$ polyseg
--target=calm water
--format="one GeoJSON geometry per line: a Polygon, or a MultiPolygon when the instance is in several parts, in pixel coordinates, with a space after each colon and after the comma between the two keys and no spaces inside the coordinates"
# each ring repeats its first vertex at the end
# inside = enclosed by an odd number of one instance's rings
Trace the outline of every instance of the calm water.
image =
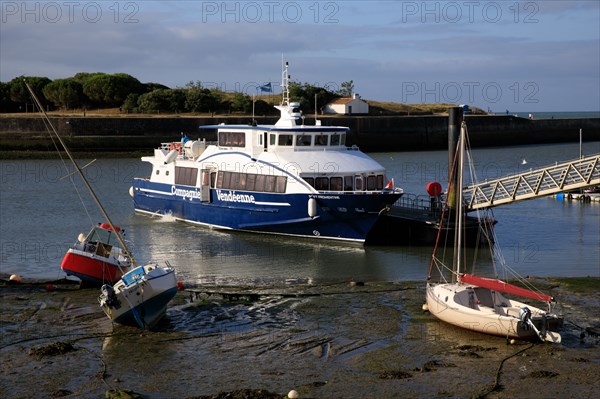
{"type": "MultiPolygon", "coordinates": [[[[148,176],[150,168],[137,159],[101,159],[86,168],[86,173],[114,222],[125,228],[126,238],[139,261],[168,261],[177,268],[180,279],[194,283],[241,284],[263,285],[289,283],[346,281],[350,279],[396,281],[425,279],[432,248],[398,247],[359,247],[239,233],[224,233],[172,221],[159,220],[134,214],[128,191],[133,176],[148,176]]],[[[1,272],[34,277],[61,278],[60,262],[68,246],[73,243],[80,232],[87,232],[92,224],[101,220],[101,216],[80,183],[75,179],[89,213],[88,217],[70,180],[61,178],[66,174],[59,160],[14,161],[0,161],[0,250],[1,272]]],[[[505,257],[510,265],[524,275],[551,276],[600,276],[600,204],[587,204],[559,201],[553,198],[542,198],[496,208],[497,234],[505,257]]],[[[476,149],[474,154],[480,179],[491,179],[564,160],[577,158],[579,154],[578,144],[476,149]]],[[[446,181],[447,154],[443,151],[401,153],[379,153],[371,155],[386,167],[398,186],[415,195],[425,194],[425,185],[431,181],[446,181]]],[[[584,144],[584,154],[600,153],[600,142],[584,144]]]]}

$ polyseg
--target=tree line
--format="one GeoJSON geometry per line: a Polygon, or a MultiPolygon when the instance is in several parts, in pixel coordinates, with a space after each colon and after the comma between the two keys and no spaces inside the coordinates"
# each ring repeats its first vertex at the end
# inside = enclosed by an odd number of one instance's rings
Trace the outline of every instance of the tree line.
{"type": "MultiPolygon", "coordinates": [[[[183,87],[173,88],[157,83],[142,83],[133,76],[123,73],[108,74],[104,73],[82,73],[69,78],[52,80],[46,77],[26,76],[17,77],[8,82],[0,82],[0,112],[5,113],[31,112],[33,108],[31,97],[25,86],[24,80],[31,86],[47,110],[100,109],[119,108],[122,113],[143,113],[147,114],[170,113],[252,113],[253,107],[255,115],[273,115],[277,113],[271,103],[279,103],[278,96],[264,96],[253,102],[252,96],[242,93],[227,93],[216,88],[210,89],[204,88],[200,82],[189,82],[183,87]],[[272,99],[268,102],[262,98],[272,99]]],[[[300,102],[304,113],[315,113],[315,94],[319,110],[333,99],[352,95],[353,83],[349,81],[341,84],[341,89],[335,92],[306,83],[290,82],[290,96],[292,100],[300,102]]]]}

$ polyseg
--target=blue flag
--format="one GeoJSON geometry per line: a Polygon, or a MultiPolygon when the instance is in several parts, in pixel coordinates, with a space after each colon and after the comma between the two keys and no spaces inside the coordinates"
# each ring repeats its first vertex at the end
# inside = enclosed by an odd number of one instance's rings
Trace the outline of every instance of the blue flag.
{"type": "Polygon", "coordinates": [[[272,87],[271,82],[265,84],[261,86],[260,87],[260,91],[263,92],[272,92],[272,87]]]}

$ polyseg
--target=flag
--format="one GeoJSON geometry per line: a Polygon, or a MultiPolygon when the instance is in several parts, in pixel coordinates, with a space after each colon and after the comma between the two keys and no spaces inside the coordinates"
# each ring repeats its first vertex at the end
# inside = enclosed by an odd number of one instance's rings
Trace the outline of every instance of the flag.
{"type": "Polygon", "coordinates": [[[388,182],[384,188],[384,189],[389,190],[395,189],[394,188],[394,182],[393,178],[389,181],[388,182]]]}
{"type": "Polygon", "coordinates": [[[272,92],[272,87],[271,82],[265,84],[261,86],[260,87],[260,91],[263,92],[272,92]]]}

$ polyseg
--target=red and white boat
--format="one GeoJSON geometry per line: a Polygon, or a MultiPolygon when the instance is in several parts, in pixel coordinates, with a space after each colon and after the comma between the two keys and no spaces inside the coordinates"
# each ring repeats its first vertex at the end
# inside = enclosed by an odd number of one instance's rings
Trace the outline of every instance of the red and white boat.
{"type": "Polygon", "coordinates": [[[123,234],[122,230],[118,227],[111,228],[110,224],[100,223],[91,229],[87,236],[80,234],[76,243],[69,248],[62,261],[61,268],[67,275],[81,279],[82,284],[100,286],[106,283],[114,284],[126,273],[131,269],[131,259],[129,254],[120,244],[117,234],[123,234]]]}

